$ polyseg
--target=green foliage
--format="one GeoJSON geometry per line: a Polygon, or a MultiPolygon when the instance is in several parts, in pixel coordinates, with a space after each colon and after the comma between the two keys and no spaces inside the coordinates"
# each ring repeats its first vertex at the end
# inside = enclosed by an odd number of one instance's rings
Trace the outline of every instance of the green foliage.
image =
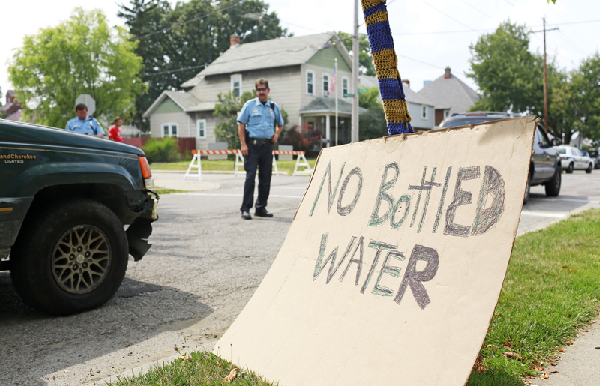
{"type": "Polygon", "coordinates": [[[147,141],[143,148],[142,148],[150,162],[173,162],[178,161],[182,158],[179,150],[177,138],[167,137],[162,139],[157,139],[153,138],[147,141]]]}
{"type": "MultiPolygon", "coordinates": [[[[508,21],[500,24],[494,33],[482,35],[475,44],[470,46],[472,57],[470,61],[472,70],[466,75],[475,81],[482,93],[481,98],[471,109],[471,111],[512,111],[516,113],[527,112],[540,116],[544,115],[543,72],[543,56],[529,51],[529,32],[525,25],[517,25],[508,21]]],[[[559,93],[566,78],[565,74],[558,69],[553,60],[547,64],[548,93],[548,99],[559,93]]],[[[552,133],[560,138],[561,132],[557,125],[563,118],[556,111],[549,108],[548,125],[552,133]]]]}
{"type": "Polygon", "coordinates": [[[107,24],[105,15],[99,9],[87,12],[80,8],[76,8],[69,19],[55,27],[41,29],[37,34],[24,36],[22,47],[15,53],[8,68],[9,78],[16,90],[17,97],[22,101],[25,120],[34,118],[36,123],[58,127],[65,127],[68,120],[75,116],[75,100],[81,94],[89,94],[96,100],[96,111],[94,116],[106,125],[115,116],[135,112],[133,101],[136,96],[146,91],[146,87],[139,77],[142,59],[135,54],[137,43],[131,41],[127,31],[119,27],[112,28],[107,24]]]}
{"type": "Polygon", "coordinates": [[[143,119],[142,115],[160,95],[165,90],[170,89],[170,74],[165,72],[165,63],[164,58],[167,53],[166,48],[168,44],[169,34],[156,32],[168,28],[167,16],[171,9],[169,1],[153,0],[131,0],[129,6],[121,4],[119,8],[118,16],[124,19],[130,33],[132,41],[137,41],[136,54],[143,59],[143,64],[139,74],[148,87],[148,92],[138,95],[135,101],[136,109],[123,117],[126,123],[131,123],[146,133],[151,129],[148,121],[143,119]]]}
{"type": "MultiPolygon", "coordinates": [[[[376,76],[374,64],[372,57],[370,53],[370,45],[366,34],[359,34],[359,61],[360,73],[363,75],[372,76],[376,76]]],[[[346,33],[341,31],[337,31],[338,36],[348,51],[348,52],[352,52],[352,34],[346,33]]]]}
{"type": "MultiPolygon", "coordinates": [[[[169,1],[153,0],[130,0],[129,6],[121,5],[119,16],[124,18],[134,40],[139,41],[138,54],[144,59],[143,79],[149,84],[148,96],[142,95],[136,100],[137,114],[131,119],[139,125],[142,120],[142,115],[164,90],[179,90],[184,82],[192,78],[203,69],[204,65],[212,62],[230,47],[230,36],[235,34],[241,37],[243,43],[289,36],[287,29],[282,28],[276,13],[268,11],[269,5],[261,0],[194,0],[177,2],[172,9],[169,1]],[[260,21],[242,16],[249,13],[258,13],[263,15],[260,21]]],[[[145,130],[149,130],[149,123],[145,121],[142,125],[145,130]]]]}
{"type": "MultiPolygon", "coordinates": [[[[232,91],[226,94],[220,93],[218,95],[219,103],[216,104],[212,115],[222,119],[216,125],[214,130],[217,141],[227,142],[229,149],[239,149],[241,145],[238,133],[238,126],[237,117],[242,108],[247,101],[256,97],[250,92],[244,92],[240,98],[235,97],[232,91]]],[[[283,108],[279,108],[284,121],[284,125],[288,123],[288,114],[283,108]]]]}
{"type": "Polygon", "coordinates": [[[600,258],[597,253],[600,243],[597,235],[600,230],[600,210],[593,209],[550,226],[543,230],[526,234],[516,239],[500,297],[480,353],[479,366],[485,371],[481,373],[473,372],[467,385],[516,385],[514,379],[537,373],[536,367],[545,367],[558,357],[560,347],[576,337],[579,329],[588,325],[597,316],[600,267],[600,258]],[[513,352],[513,356],[506,356],[505,352],[513,352]]]}
{"type": "Polygon", "coordinates": [[[359,117],[359,140],[362,141],[362,140],[378,138],[389,135],[388,134],[387,124],[383,107],[381,104],[374,104],[368,107],[368,111],[359,117]]]}
{"type": "Polygon", "coordinates": [[[250,92],[244,92],[240,98],[235,97],[232,91],[226,94],[219,93],[218,97],[219,101],[215,106],[213,115],[221,119],[216,125],[214,130],[217,141],[227,142],[229,149],[239,149],[241,145],[238,133],[238,128],[237,117],[243,106],[247,101],[254,98],[254,95],[250,92]]]}
{"type": "Polygon", "coordinates": [[[367,92],[358,94],[359,100],[359,106],[363,108],[368,109],[376,105],[381,105],[382,103],[380,99],[380,93],[378,87],[371,87],[367,88],[367,92]]]}

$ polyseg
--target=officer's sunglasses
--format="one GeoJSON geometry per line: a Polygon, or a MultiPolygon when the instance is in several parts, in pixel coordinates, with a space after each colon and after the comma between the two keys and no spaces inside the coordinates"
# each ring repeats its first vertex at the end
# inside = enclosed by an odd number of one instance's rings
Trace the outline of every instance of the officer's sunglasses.
{"type": "Polygon", "coordinates": [[[263,91],[267,91],[267,90],[266,86],[265,88],[256,88],[256,91],[260,91],[259,92],[263,91]]]}

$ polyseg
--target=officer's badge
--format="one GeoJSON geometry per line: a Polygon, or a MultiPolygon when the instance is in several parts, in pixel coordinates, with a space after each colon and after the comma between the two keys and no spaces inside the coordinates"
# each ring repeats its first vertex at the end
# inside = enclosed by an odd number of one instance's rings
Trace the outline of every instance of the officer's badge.
{"type": "Polygon", "coordinates": [[[252,112],[254,113],[258,113],[258,110],[256,109],[252,112]]]}
{"type": "Polygon", "coordinates": [[[273,112],[273,109],[270,109],[270,113],[272,116],[273,112]]]}

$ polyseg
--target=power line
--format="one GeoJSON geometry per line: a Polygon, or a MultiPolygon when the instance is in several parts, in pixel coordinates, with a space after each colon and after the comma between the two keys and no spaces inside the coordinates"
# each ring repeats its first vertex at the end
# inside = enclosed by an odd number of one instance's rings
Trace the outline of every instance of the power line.
{"type": "Polygon", "coordinates": [[[474,29],[463,23],[457,19],[456,19],[440,10],[428,3],[424,0],[421,0],[422,2],[435,10],[440,13],[451,19],[467,28],[474,31],[474,29]]]}
{"type": "Polygon", "coordinates": [[[475,7],[470,4],[464,0],[459,0],[461,1],[465,4],[478,12],[491,19],[495,19],[493,17],[488,15],[482,11],[475,7]]]}
{"type": "Polygon", "coordinates": [[[558,30],[559,34],[560,37],[567,41],[567,44],[569,44],[579,51],[581,53],[584,55],[587,55],[587,53],[576,45],[573,41],[568,38],[562,31],[558,30]]]}

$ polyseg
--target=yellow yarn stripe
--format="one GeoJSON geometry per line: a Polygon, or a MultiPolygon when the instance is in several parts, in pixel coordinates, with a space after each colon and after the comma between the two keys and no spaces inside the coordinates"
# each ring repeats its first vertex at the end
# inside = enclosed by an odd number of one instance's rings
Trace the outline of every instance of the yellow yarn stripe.
{"type": "Polygon", "coordinates": [[[374,6],[375,6],[387,0],[361,0],[361,3],[363,11],[368,8],[374,6]]]}
{"type": "Polygon", "coordinates": [[[384,49],[377,52],[372,53],[374,63],[377,69],[388,69],[397,68],[397,57],[393,49],[384,49]]]}
{"type": "Polygon", "coordinates": [[[386,119],[389,122],[394,122],[399,123],[412,120],[409,114],[406,102],[402,100],[383,100],[383,102],[386,119]]]}
{"type": "Polygon", "coordinates": [[[377,22],[389,21],[388,20],[388,12],[378,11],[377,12],[365,18],[365,21],[367,25],[371,25],[377,22]]]}

